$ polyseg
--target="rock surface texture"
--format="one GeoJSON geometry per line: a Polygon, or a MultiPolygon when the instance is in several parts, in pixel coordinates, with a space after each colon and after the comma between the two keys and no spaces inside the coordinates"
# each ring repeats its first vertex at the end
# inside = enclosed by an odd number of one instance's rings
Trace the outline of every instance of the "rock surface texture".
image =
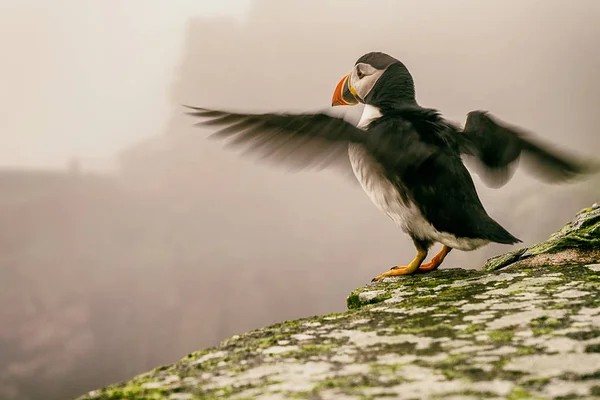
{"type": "Polygon", "coordinates": [[[358,289],[348,295],[348,312],[285,322],[230,338],[217,347],[193,353],[173,365],[161,367],[127,382],[91,392],[79,399],[225,399],[362,399],[511,399],[542,398],[567,399],[600,397],[600,205],[580,211],[573,221],[546,242],[491,259],[482,270],[444,269],[428,274],[385,279],[358,289]]]}

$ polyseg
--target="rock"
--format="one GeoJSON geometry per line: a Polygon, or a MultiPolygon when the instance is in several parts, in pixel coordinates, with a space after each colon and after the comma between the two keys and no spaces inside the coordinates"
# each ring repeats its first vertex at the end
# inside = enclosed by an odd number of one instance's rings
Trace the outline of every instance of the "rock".
{"type": "Polygon", "coordinates": [[[591,398],[600,394],[600,207],[596,205],[578,214],[575,219],[546,242],[494,258],[487,263],[485,272],[452,268],[415,276],[388,278],[355,290],[347,298],[348,312],[288,321],[230,338],[217,347],[193,353],[173,365],[161,367],[126,382],[88,393],[79,399],[285,399],[289,398],[326,399],[507,398],[591,398]]]}
{"type": "Polygon", "coordinates": [[[552,264],[552,265],[589,263],[600,259],[600,206],[597,202],[591,207],[580,211],[573,220],[562,229],[554,234],[546,241],[527,248],[516,250],[507,254],[498,256],[490,259],[482,269],[488,271],[495,270],[509,266],[540,265],[552,264]]]}

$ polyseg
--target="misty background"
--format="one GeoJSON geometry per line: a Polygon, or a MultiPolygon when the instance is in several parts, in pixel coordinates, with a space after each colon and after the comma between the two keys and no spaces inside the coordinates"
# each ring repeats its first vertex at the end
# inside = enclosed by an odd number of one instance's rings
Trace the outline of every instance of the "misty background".
{"type": "MultiPolygon", "coordinates": [[[[328,109],[334,87],[364,52],[384,51],[403,61],[414,76],[419,104],[439,109],[446,118],[462,124],[470,110],[485,109],[504,121],[523,126],[556,145],[590,157],[599,154],[600,52],[600,2],[593,0],[486,0],[279,1],[115,0],[0,0],[0,353],[0,399],[65,399],[174,361],[195,350],[212,345],[229,336],[286,319],[343,311],[348,293],[390,267],[413,259],[412,241],[375,208],[362,190],[331,171],[290,173],[222,148],[222,143],[206,140],[208,131],[195,127],[180,104],[250,111],[312,111],[328,109]]],[[[488,189],[473,177],[488,212],[526,245],[545,239],[581,209],[600,199],[599,177],[561,186],[546,185],[520,172],[500,190],[488,189]]],[[[442,267],[480,268],[488,257],[511,250],[510,246],[492,245],[472,253],[452,252],[442,267]]],[[[362,108],[342,110],[350,118],[357,118],[362,108]]]]}

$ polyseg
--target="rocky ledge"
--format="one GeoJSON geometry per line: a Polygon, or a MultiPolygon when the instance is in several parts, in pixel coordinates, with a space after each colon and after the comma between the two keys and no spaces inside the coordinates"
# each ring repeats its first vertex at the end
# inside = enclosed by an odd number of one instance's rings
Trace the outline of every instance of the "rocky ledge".
{"type": "Polygon", "coordinates": [[[483,271],[444,269],[428,274],[387,279],[355,290],[348,296],[348,312],[284,322],[228,339],[217,347],[192,353],[175,364],[157,368],[130,381],[91,392],[79,399],[263,399],[418,399],[429,398],[452,399],[597,398],[600,394],[600,209],[597,204],[580,212],[573,221],[546,242],[489,260],[483,271]]]}

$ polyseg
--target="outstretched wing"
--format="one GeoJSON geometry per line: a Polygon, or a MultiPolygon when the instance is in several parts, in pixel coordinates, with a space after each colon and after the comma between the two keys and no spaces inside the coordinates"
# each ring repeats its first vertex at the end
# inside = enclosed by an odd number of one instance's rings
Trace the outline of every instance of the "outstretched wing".
{"type": "Polygon", "coordinates": [[[500,187],[507,183],[513,175],[520,160],[523,161],[528,171],[549,182],[559,182],[568,180],[580,175],[597,170],[597,166],[552,148],[548,145],[537,142],[532,136],[519,128],[501,123],[492,118],[486,111],[473,111],[468,114],[460,141],[461,152],[474,157],[476,161],[475,165],[476,171],[487,185],[491,187],[500,187]]]}
{"type": "Polygon", "coordinates": [[[341,118],[334,117],[323,113],[305,114],[270,113],[260,114],[237,113],[186,106],[193,110],[187,114],[203,118],[197,125],[222,127],[222,128],[208,137],[218,139],[229,139],[228,146],[245,148],[245,153],[259,155],[263,158],[295,169],[312,168],[321,169],[332,165],[341,166],[351,173],[348,157],[348,144],[352,142],[359,143],[365,141],[365,132],[357,128],[341,118]]]}

